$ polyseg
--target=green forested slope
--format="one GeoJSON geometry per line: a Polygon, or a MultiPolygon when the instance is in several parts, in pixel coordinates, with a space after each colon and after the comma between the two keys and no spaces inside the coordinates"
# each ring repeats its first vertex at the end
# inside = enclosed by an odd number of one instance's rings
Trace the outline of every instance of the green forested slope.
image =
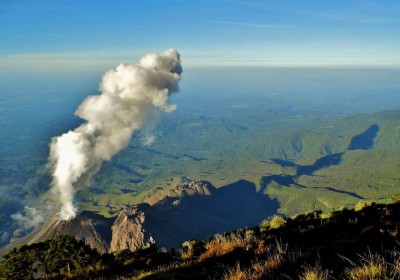
{"type": "Polygon", "coordinates": [[[258,114],[239,114],[225,118],[215,118],[196,115],[190,118],[182,117],[168,118],[159,125],[156,143],[150,146],[142,146],[136,141],[110,162],[106,163],[95,178],[92,187],[80,195],[82,209],[98,211],[105,215],[111,215],[122,207],[148,199],[153,193],[186,180],[208,180],[217,187],[225,186],[241,179],[245,179],[256,184],[260,192],[266,193],[280,202],[279,212],[288,215],[301,211],[308,211],[316,208],[329,209],[341,206],[354,204],[360,199],[380,200],[400,191],[399,187],[400,137],[400,111],[388,111],[379,113],[340,117],[326,117],[319,115],[277,115],[267,112],[262,116],[258,114]]]}

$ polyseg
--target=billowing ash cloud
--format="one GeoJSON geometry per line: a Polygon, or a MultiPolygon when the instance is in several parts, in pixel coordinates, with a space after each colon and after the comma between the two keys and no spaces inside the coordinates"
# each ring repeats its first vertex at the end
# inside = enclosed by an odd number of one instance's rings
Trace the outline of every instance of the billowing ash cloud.
{"type": "Polygon", "coordinates": [[[29,230],[33,228],[35,228],[41,224],[46,220],[43,219],[45,219],[40,210],[38,210],[35,208],[29,206],[25,206],[24,209],[24,214],[19,213],[13,214],[12,213],[11,218],[18,222],[23,228],[21,229],[25,230],[29,230]]]}
{"type": "Polygon", "coordinates": [[[179,53],[171,48],[163,53],[147,53],[136,65],[120,64],[116,69],[110,70],[104,74],[100,87],[101,94],[87,97],[79,107],[75,114],[86,121],[74,130],[52,139],[49,159],[53,177],[52,188],[48,197],[52,197],[60,211],[60,219],[68,220],[75,217],[77,210],[74,204],[74,196],[79,189],[85,186],[90,178],[99,168],[103,161],[108,161],[114,155],[127,146],[133,133],[141,128],[154,110],[161,110],[167,112],[173,111],[176,107],[168,103],[168,98],[171,93],[178,90],[178,85],[182,70],[179,53]]]}

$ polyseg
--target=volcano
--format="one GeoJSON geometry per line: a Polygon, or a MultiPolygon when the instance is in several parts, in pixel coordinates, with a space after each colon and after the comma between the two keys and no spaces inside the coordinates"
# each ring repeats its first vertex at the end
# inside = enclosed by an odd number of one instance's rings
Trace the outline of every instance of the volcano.
{"type": "Polygon", "coordinates": [[[65,221],[56,216],[52,217],[48,222],[35,232],[25,238],[25,243],[32,243],[42,241],[63,234],[69,234],[102,252],[112,252],[127,249],[134,251],[155,244],[159,247],[167,249],[179,247],[184,241],[192,239],[203,239],[217,233],[226,232],[236,229],[257,225],[264,219],[269,217],[276,213],[278,203],[267,196],[258,192],[254,184],[243,179],[235,183],[217,189],[211,183],[204,181],[198,181],[176,186],[159,192],[149,199],[149,203],[141,203],[119,211],[117,215],[111,218],[106,218],[96,213],[85,211],[81,212],[73,219],[65,221]]]}

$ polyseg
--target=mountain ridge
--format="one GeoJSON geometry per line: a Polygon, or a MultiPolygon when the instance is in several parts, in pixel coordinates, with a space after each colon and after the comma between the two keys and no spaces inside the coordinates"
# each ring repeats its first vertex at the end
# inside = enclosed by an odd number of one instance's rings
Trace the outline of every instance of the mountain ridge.
{"type": "Polygon", "coordinates": [[[206,238],[216,233],[230,231],[238,228],[253,226],[276,213],[277,205],[275,201],[256,191],[255,185],[247,181],[243,180],[224,188],[217,189],[208,182],[204,181],[197,181],[175,186],[163,191],[153,198],[152,203],[139,203],[125,209],[121,209],[115,217],[107,218],[95,213],[87,211],[82,211],[74,218],[68,221],[62,221],[56,215],[37,230],[23,239],[24,243],[34,243],[53,238],[58,235],[69,234],[91,246],[102,253],[119,251],[127,249],[133,251],[148,247],[154,244],[167,249],[176,248],[183,242],[192,238],[206,238]]]}

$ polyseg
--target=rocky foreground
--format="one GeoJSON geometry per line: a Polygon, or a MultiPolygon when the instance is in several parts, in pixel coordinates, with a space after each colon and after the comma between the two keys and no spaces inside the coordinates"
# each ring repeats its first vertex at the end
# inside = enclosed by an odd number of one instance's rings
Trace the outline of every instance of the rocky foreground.
{"type": "Polygon", "coordinates": [[[297,215],[287,219],[278,216],[255,227],[217,235],[205,240],[191,240],[184,242],[179,250],[164,251],[154,245],[134,252],[127,250],[101,254],[81,241],[77,241],[71,235],[60,235],[46,241],[14,248],[0,260],[0,279],[167,279],[247,279],[251,280],[272,279],[297,279],[301,280],[320,279],[324,280],[333,279],[361,280],[366,279],[400,279],[400,205],[396,197],[396,202],[391,204],[378,204],[362,201],[353,209],[336,210],[329,213],[318,211],[297,215]]]}

